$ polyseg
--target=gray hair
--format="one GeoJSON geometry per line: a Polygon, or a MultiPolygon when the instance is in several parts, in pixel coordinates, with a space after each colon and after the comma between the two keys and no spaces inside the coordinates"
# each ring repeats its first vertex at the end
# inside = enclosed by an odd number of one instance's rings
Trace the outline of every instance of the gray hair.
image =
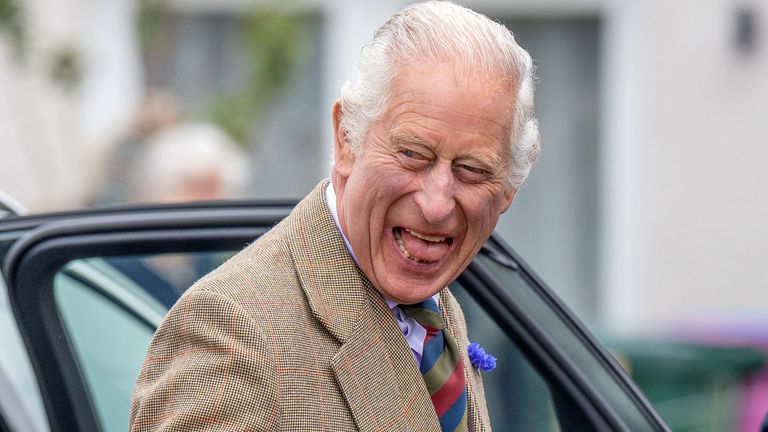
{"type": "Polygon", "coordinates": [[[363,48],[357,67],[357,76],[347,81],[341,91],[342,125],[354,154],[362,153],[362,144],[371,124],[383,114],[388,105],[391,80],[400,64],[413,58],[459,63],[487,75],[501,76],[504,81],[509,82],[516,95],[509,146],[509,183],[518,188],[525,180],[540,151],[540,139],[534,111],[534,88],[533,63],[529,54],[517,44],[512,33],[502,25],[467,8],[446,1],[430,1],[406,7],[392,17],[376,31],[373,40],[363,48]]]}

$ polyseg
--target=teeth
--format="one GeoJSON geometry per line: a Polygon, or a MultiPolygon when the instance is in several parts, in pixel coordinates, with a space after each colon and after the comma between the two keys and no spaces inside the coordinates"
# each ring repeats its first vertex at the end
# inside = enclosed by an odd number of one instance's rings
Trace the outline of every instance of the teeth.
{"type": "Polygon", "coordinates": [[[444,241],[447,237],[435,236],[430,236],[406,229],[407,232],[416,237],[423,240],[433,242],[440,242],[444,241]]]}
{"type": "MultiPolygon", "coordinates": [[[[403,236],[399,229],[395,229],[395,240],[397,241],[397,245],[400,249],[404,256],[410,260],[416,262],[425,262],[418,258],[419,257],[412,256],[410,252],[405,248],[405,244],[403,244],[403,236]]],[[[421,239],[429,241],[437,242],[445,240],[445,237],[422,236],[421,234],[414,234],[414,232],[406,229],[412,235],[421,239]]]]}
{"type": "Polygon", "coordinates": [[[395,230],[394,234],[399,248],[405,257],[414,261],[418,263],[422,262],[422,260],[417,257],[411,256],[411,255],[407,250],[404,245],[401,235],[400,230],[395,230]]]}

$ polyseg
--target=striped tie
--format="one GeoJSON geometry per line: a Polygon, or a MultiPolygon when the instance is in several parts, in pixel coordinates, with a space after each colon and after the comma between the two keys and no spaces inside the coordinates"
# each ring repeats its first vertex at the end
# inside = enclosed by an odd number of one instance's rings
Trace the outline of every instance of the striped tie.
{"type": "Polygon", "coordinates": [[[440,423],[442,432],[467,431],[467,396],[465,383],[463,362],[458,348],[452,337],[445,331],[445,323],[442,318],[437,303],[432,297],[422,302],[412,305],[400,305],[406,315],[414,319],[427,330],[420,368],[440,423]]]}

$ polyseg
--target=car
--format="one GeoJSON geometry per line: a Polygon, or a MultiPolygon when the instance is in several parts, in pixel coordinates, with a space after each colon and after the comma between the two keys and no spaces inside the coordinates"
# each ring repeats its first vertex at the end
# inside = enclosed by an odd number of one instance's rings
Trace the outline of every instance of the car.
{"type": "MultiPolygon", "coordinates": [[[[0,431],[123,431],[127,429],[132,389],[153,333],[171,305],[193,280],[216,266],[267,231],[290,212],[294,203],[241,201],[119,207],[23,216],[15,214],[11,205],[5,217],[0,217],[0,255],[2,274],[0,290],[0,431]]],[[[670,430],[613,356],[604,347],[499,235],[495,233],[451,288],[464,310],[471,339],[497,358],[497,369],[484,374],[485,391],[493,430],[559,431],[663,431],[670,430]]]]}

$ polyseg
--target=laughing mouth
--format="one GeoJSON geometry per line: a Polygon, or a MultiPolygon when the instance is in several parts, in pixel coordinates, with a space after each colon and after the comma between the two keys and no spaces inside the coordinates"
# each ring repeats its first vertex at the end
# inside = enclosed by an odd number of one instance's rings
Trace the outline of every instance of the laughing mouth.
{"type": "Polygon", "coordinates": [[[394,227],[393,233],[398,246],[403,256],[417,263],[433,264],[441,259],[448,251],[453,241],[452,237],[438,236],[434,236],[421,233],[401,227],[394,227]],[[412,237],[408,242],[417,250],[413,251],[409,250],[403,238],[403,235],[412,237]]]}

